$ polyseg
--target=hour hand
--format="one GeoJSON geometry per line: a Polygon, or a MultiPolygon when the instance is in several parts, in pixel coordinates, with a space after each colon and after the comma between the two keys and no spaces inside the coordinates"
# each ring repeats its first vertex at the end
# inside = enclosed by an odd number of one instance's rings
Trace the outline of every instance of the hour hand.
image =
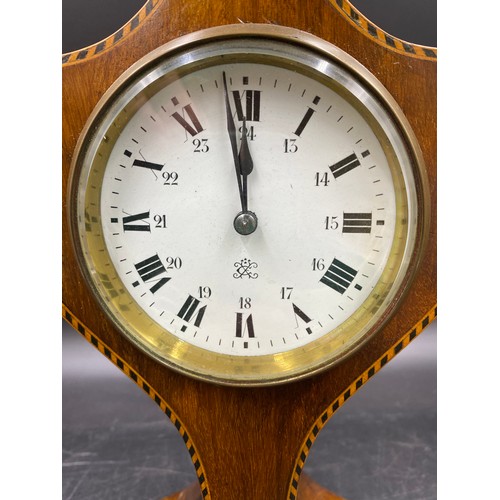
{"type": "Polygon", "coordinates": [[[247,235],[253,233],[257,227],[257,216],[252,212],[248,211],[247,202],[247,176],[253,169],[253,161],[250,154],[246,133],[246,120],[243,121],[243,131],[240,149],[240,152],[237,151],[237,138],[236,129],[230,105],[225,71],[222,73],[226,114],[227,128],[231,145],[238,187],[242,209],[236,216],[233,223],[235,230],[242,235],[247,235]]]}
{"type": "Polygon", "coordinates": [[[246,118],[243,118],[243,123],[241,143],[240,148],[239,155],[240,169],[242,176],[247,176],[252,172],[253,168],[253,160],[252,160],[248,144],[246,124],[246,118]]]}
{"type": "Polygon", "coordinates": [[[246,117],[243,120],[242,136],[239,154],[238,157],[239,159],[240,171],[242,178],[242,210],[246,213],[248,210],[248,201],[247,180],[247,176],[252,172],[253,168],[253,161],[250,152],[248,144],[246,124],[246,117]]]}

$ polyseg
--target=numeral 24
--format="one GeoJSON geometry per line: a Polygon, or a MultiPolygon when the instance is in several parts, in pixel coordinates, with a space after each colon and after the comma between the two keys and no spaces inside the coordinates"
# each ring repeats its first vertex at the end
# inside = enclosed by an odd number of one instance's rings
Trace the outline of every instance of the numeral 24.
{"type": "MultiPolygon", "coordinates": [[[[246,132],[247,137],[250,141],[254,141],[254,140],[256,137],[256,135],[254,131],[254,126],[252,125],[249,127],[247,127],[247,134],[246,132]]],[[[239,130],[240,133],[243,134],[243,127],[240,127],[239,130]]]]}

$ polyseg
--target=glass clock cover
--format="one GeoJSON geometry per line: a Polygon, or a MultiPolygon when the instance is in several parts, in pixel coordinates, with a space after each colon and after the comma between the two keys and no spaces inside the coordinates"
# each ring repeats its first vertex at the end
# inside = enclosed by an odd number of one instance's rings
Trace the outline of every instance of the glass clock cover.
{"type": "Polygon", "coordinates": [[[337,363],[382,327],[411,279],[426,235],[426,183],[420,153],[407,122],[390,95],[368,71],[342,51],[310,35],[290,29],[255,25],[242,25],[213,29],[185,37],[158,49],[128,70],[103,97],[83,132],[73,164],[71,217],[75,244],[86,279],[117,328],[159,362],[194,377],[227,384],[271,384],[304,377],[337,363]]]}

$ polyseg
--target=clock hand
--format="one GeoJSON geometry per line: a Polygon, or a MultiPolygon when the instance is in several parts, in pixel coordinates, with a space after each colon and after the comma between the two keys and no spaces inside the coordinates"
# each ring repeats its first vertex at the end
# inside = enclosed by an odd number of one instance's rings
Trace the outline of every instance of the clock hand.
{"type": "Polygon", "coordinates": [[[243,125],[242,136],[239,155],[238,156],[242,181],[242,210],[236,217],[233,224],[236,230],[239,234],[246,235],[253,233],[256,230],[258,222],[256,214],[248,210],[248,203],[247,180],[248,175],[253,171],[253,162],[248,145],[246,123],[246,118],[243,118],[243,125]]]}
{"type": "Polygon", "coordinates": [[[240,162],[237,150],[236,130],[230,106],[225,72],[223,72],[223,82],[225,103],[227,124],[227,128],[229,136],[232,149],[234,165],[237,178],[238,188],[241,202],[242,206],[242,210],[245,210],[244,205],[243,189],[241,177],[240,162]]]}
{"type": "Polygon", "coordinates": [[[244,212],[248,212],[248,203],[247,180],[247,176],[252,172],[253,168],[253,162],[248,145],[247,133],[246,124],[246,117],[243,120],[243,127],[242,136],[239,154],[239,158],[240,170],[242,178],[242,199],[243,203],[242,208],[244,212]]]}
{"type": "Polygon", "coordinates": [[[236,216],[233,223],[235,230],[242,235],[247,235],[253,233],[257,227],[257,218],[255,214],[247,210],[247,176],[253,169],[253,164],[248,147],[246,135],[246,121],[244,118],[243,131],[243,135],[240,153],[237,152],[237,146],[236,129],[230,106],[225,72],[223,72],[223,82],[227,124],[227,128],[233,153],[233,158],[237,180],[242,210],[236,216]]]}

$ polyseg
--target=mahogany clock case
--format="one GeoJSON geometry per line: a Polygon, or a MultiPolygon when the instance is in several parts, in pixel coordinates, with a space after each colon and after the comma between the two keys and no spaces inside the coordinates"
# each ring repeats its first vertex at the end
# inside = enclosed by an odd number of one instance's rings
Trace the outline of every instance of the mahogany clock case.
{"type": "MultiPolygon", "coordinates": [[[[128,500],[159,500],[163,494],[178,491],[195,482],[195,473],[184,443],[177,430],[147,395],[68,325],[63,323],[63,480],[62,484],[63,498],[77,500],[116,498],[128,500]],[[92,480],[80,481],[84,476],[92,480]]],[[[434,321],[415,341],[397,356],[336,413],[321,432],[306,462],[305,472],[322,486],[350,500],[372,500],[380,498],[395,500],[415,500],[414,491],[427,500],[436,499],[436,326],[434,321]]]]}
{"type": "MultiPolygon", "coordinates": [[[[166,494],[184,488],[197,479],[185,446],[177,431],[151,399],[67,324],[63,323],[63,498],[81,499],[90,498],[158,499],[166,494]]],[[[432,499],[436,496],[436,321],[405,349],[327,423],[307,460],[305,470],[315,481],[347,498],[358,500],[380,498],[404,500],[416,497],[432,499]]],[[[144,2],[95,2],[101,13],[92,13],[87,2],[64,0],[63,12],[63,52],[75,50],[104,38],[125,23],[142,6],[144,2]],[[78,2],[87,6],[78,11],[78,26],[70,26],[71,9],[78,10],[78,2]],[[82,17],[82,12],[88,13],[88,23],[82,17]],[[90,27],[84,32],[77,33],[82,26],[90,27]]],[[[435,45],[435,21],[429,22],[427,17],[435,15],[435,2],[419,2],[419,13],[424,12],[425,20],[419,25],[417,13],[411,16],[408,9],[415,8],[414,2],[351,2],[380,27],[404,40],[431,46],[435,45]],[[397,6],[406,8],[406,19],[391,20],[397,6]]]]}

